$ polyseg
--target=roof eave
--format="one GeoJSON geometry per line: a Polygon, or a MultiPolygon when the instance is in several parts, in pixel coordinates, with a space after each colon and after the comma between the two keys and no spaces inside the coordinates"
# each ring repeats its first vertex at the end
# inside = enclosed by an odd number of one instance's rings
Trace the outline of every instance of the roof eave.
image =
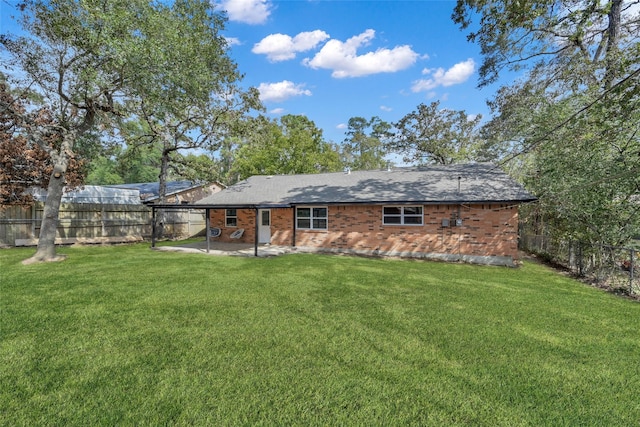
{"type": "Polygon", "coordinates": [[[529,198],[513,199],[493,199],[471,200],[467,199],[451,200],[392,200],[370,201],[356,201],[346,202],[342,201],[334,202],[319,201],[299,202],[294,201],[286,203],[279,202],[241,203],[236,203],[178,204],[158,204],[150,205],[157,209],[184,209],[188,208],[199,209],[255,209],[290,208],[296,206],[315,206],[360,205],[427,205],[450,204],[454,205],[469,204],[521,204],[533,202],[537,200],[534,196],[529,198]]]}

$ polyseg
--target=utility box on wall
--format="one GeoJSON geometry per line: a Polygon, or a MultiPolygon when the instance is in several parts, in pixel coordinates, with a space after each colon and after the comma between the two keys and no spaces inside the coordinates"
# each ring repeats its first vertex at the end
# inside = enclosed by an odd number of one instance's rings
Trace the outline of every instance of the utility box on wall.
{"type": "Polygon", "coordinates": [[[443,218],[445,219],[442,219],[442,227],[449,227],[453,226],[460,227],[464,224],[461,218],[452,218],[451,220],[447,218],[443,218]]]}

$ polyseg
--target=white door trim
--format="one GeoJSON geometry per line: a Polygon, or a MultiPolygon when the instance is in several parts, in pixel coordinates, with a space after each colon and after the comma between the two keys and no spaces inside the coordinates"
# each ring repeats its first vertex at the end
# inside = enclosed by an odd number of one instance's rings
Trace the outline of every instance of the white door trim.
{"type": "Polygon", "coordinates": [[[271,232],[270,228],[271,218],[271,209],[258,209],[258,244],[265,244],[270,243],[271,239],[271,232]]]}

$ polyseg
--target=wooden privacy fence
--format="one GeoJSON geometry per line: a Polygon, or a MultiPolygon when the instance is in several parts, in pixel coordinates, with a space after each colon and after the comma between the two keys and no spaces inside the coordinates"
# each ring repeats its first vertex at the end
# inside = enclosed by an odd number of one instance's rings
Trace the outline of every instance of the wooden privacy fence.
{"type": "MultiPolygon", "coordinates": [[[[60,244],[85,243],[113,243],[138,241],[150,239],[152,228],[152,209],[146,205],[126,204],[111,204],[63,203],[60,210],[56,241],[60,244]]],[[[36,245],[40,230],[44,204],[38,203],[31,207],[19,207],[13,206],[0,209],[0,245],[9,246],[25,246],[36,245]]],[[[164,212],[163,238],[180,238],[202,234],[205,229],[204,211],[198,210],[181,209],[164,212]]]]}

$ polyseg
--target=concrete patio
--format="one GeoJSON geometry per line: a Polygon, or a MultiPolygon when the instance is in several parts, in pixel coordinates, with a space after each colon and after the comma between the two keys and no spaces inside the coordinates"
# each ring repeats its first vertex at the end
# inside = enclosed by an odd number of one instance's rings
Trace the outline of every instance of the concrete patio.
{"type": "MultiPolygon", "coordinates": [[[[255,256],[255,248],[253,244],[241,243],[233,243],[209,242],[209,252],[207,252],[207,243],[204,239],[203,241],[167,246],[155,246],[152,250],[177,252],[198,253],[220,256],[255,256]]],[[[269,245],[262,244],[258,246],[258,257],[265,257],[276,256],[292,252],[292,247],[269,245]]]]}

